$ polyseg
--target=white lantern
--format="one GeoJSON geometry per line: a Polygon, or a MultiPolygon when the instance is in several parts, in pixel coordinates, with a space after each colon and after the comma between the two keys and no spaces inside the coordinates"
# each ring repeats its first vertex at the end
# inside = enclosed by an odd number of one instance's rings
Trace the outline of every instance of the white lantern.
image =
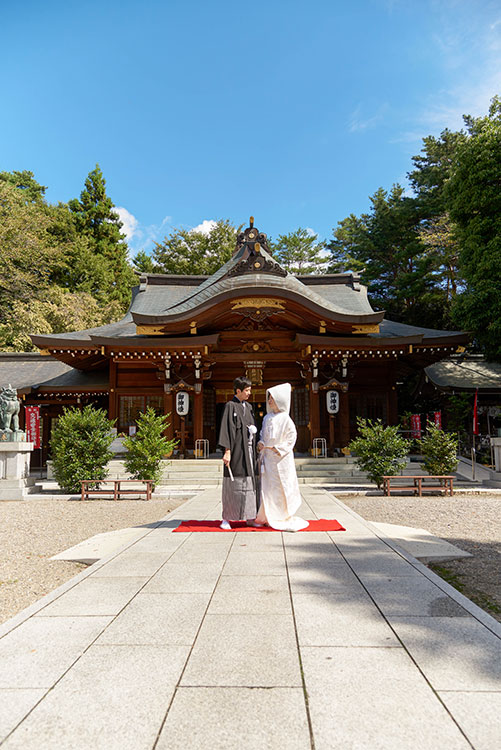
{"type": "Polygon", "coordinates": [[[326,394],[326,400],[327,410],[329,414],[333,415],[339,413],[339,393],[334,390],[329,390],[326,394]]]}
{"type": "Polygon", "coordinates": [[[176,395],[176,411],[179,416],[186,416],[189,411],[189,394],[184,391],[179,391],[176,395]]]}

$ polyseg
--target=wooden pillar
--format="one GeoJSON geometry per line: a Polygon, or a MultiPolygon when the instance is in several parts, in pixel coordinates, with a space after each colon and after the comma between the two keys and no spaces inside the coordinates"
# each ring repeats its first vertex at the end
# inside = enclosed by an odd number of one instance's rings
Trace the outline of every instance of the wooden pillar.
{"type": "Polygon", "coordinates": [[[340,398],[339,412],[337,416],[338,420],[339,440],[341,448],[344,448],[350,441],[349,407],[349,400],[348,393],[340,392],[340,398]]]}
{"type": "Polygon", "coordinates": [[[164,415],[170,415],[167,426],[165,432],[165,437],[170,440],[174,438],[174,395],[171,390],[171,392],[166,392],[164,389],[164,415]]]}
{"type": "Polygon", "coordinates": [[[398,424],[398,402],[396,386],[395,384],[390,386],[387,397],[387,401],[388,425],[394,425],[398,424]]]}
{"type": "Polygon", "coordinates": [[[194,449],[195,447],[195,440],[204,438],[203,431],[203,390],[202,381],[196,386],[200,385],[200,392],[195,391],[193,401],[194,405],[193,422],[193,431],[194,449]]]}
{"type": "Polygon", "coordinates": [[[49,407],[41,407],[42,430],[41,443],[41,467],[46,465],[50,447],[51,418],[49,415],[49,407]]]}
{"type": "Polygon", "coordinates": [[[309,417],[310,439],[311,443],[310,448],[312,447],[314,438],[320,437],[320,406],[319,391],[313,389],[313,383],[310,382],[309,391],[309,417]]]}
{"type": "Polygon", "coordinates": [[[116,390],[117,386],[117,363],[110,359],[109,364],[109,395],[108,416],[110,420],[116,419],[118,415],[118,398],[116,390]]]}
{"type": "Polygon", "coordinates": [[[329,416],[329,449],[331,454],[335,456],[335,416],[331,414],[329,416]]]}

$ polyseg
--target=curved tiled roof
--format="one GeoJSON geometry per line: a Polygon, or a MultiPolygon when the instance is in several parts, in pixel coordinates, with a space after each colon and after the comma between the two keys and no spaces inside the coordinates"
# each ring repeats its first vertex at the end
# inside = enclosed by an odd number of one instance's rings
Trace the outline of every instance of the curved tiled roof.
{"type": "MultiPolygon", "coordinates": [[[[162,287],[146,285],[145,289],[138,294],[132,310],[133,319],[138,322],[160,322],[175,317],[182,317],[213,300],[217,297],[226,293],[259,290],[258,293],[285,292],[316,306],[329,313],[339,316],[382,319],[382,313],[376,313],[369,304],[365,287],[354,286],[352,274],[346,274],[343,284],[328,284],[311,286],[304,283],[295,276],[284,271],[282,275],[261,272],[230,275],[242,260],[245,252],[244,247],[211,276],[207,278],[197,287],[184,287],[184,297],[182,293],[183,287],[177,287],[174,293],[159,292],[162,287]]],[[[260,256],[278,268],[280,267],[265,250],[261,249],[260,256]]]]}
{"type": "Polygon", "coordinates": [[[440,389],[447,390],[478,390],[501,391],[501,363],[487,362],[481,357],[460,358],[451,358],[431,365],[425,368],[425,374],[434,385],[440,389]]]}
{"type": "Polygon", "coordinates": [[[450,337],[455,335],[463,337],[465,336],[464,332],[457,331],[432,329],[418,327],[400,323],[386,319],[380,323],[380,329],[378,333],[370,334],[370,337],[378,338],[397,337],[415,336],[420,335],[425,339],[450,337]]]}
{"type": "Polygon", "coordinates": [[[36,352],[22,353],[14,352],[0,354],[0,382],[5,385],[10,384],[20,392],[41,388],[79,388],[108,389],[108,375],[107,370],[94,371],[90,373],[82,372],[49,356],[44,356],[36,352]]]}

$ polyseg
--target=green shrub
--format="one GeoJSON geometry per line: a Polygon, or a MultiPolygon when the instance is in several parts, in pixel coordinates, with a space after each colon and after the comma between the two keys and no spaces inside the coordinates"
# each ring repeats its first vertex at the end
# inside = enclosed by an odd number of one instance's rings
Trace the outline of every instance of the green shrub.
{"type": "Polygon", "coordinates": [[[111,431],[113,424],[108,418],[105,411],[89,405],[81,409],[76,407],[64,408],[63,413],[57,421],[52,432],[51,445],[54,473],[56,479],[61,488],[69,492],[80,492],[82,479],[96,479],[96,487],[107,475],[107,464],[114,454],[108,449],[114,437],[111,431]]]}
{"type": "Polygon", "coordinates": [[[157,415],[153,407],[148,407],[146,412],[140,414],[137,420],[137,433],[133,436],[124,438],[123,443],[128,452],[124,459],[125,467],[134,479],[152,480],[157,484],[161,476],[160,461],[171,452],[178,441],[174,440],[169,440],[163,436],[163,432],[168,424],[168,415],[157,415]]]}
{"type": "Polygon", "coordinates": [[[458,441],[456,435],[444,431],[431,422],[428,422],[426,432],[424,436],[420,441],[420,448],[421,452],[424,457],[424,468],[431,475],[440,475],[455,473],[458,463],[457,457],[458,447],[458,441]]]}
{"type": "Polygon", "coordinates": [[[409,442],[398,433],[399,426],[390,426],[384,427],[380,419],[375,421],[357,418],[359,436],[350,443],[348,447],[355,456],[357,463],[361,470],[365,471],[372,482],[376,483],[379,489],[382,484],[384,475],[396,475],[406,466],[409,442]]]}

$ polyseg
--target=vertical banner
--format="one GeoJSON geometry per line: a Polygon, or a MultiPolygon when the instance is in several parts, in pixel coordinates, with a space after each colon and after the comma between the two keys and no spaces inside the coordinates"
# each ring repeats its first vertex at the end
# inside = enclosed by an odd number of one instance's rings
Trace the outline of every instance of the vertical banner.
{"type": "Polygon", "coordinates": [[[40,448],[40,406],[25,406],[25,417],[27,441],[29,442],[33,442],[35,450],[40,448]]]}
{"type": "Polygon", "coordinates": [[[421,418],[419,414],[412,414],[411,417],[411,439],[421,439],[421,418]]]}
{"type": "Polygon", "coordinates": [[[437,428],[442,429],[441,412],[442,411],[435,411],[434,413],[433,411],[434,424],[437,428]]]}
{"type": "Polygon", "coordinates": [[[475,395],[473,411],[473,435],[478,435],[479,433],[478,416],[478,388],[475,392],[475,395]]]}

